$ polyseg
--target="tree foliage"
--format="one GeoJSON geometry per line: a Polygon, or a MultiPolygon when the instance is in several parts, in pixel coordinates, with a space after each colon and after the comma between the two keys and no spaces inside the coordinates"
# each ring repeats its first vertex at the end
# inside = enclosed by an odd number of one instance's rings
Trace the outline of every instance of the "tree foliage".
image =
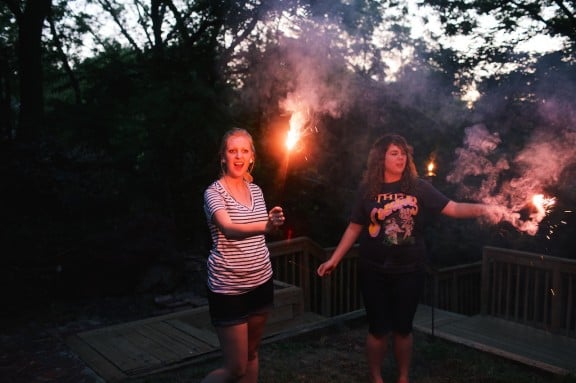
{"type": "Polygon", "coordinates": [[[576,3],[572,0],[519,0],[515,1],[469,0],[448,1],[444,0],[422,0],[420,4],[431,6],[440,13],[440,18],[446,34],[450,36],[462,35],[473,36],[483,42],[467,57],[472,67],[480,61],[492,63],[520,63],[527,60],[527,54],[522,55],[516,49],[519,44],[530,42],[534,37],[543,36],[561,39],[564,44],[563,54],[568,58],[574,59],[573,54],[576,43],[576,3]],[[483,25],[487,20],[491,21],[489,25],[483,25]]]}
{"type": "MultiPolygon", "coordinates": [[[[41,260],[47,264],[79,267],[120,258],[125,272],[141,273],[153,263],[171,263],[185,251],[205,254],[209,243],[202,203],[202,191],[220,173],[217,150],[222,133],[233,125],[245,127],[255,136],[257,148],[255,181],[264,188],[269,204],[283,203],[288,217],[286,228],[277,238],[306,235],[326,246],[335,245],[346,223],[351,201],[372,141],[383,132],[403,133],[414,147],[418,169],[423,173],[428,160],[435,158],[440,170],[434,183],[449,196],[456,196],[457,188],[444,180],[470,125],[483,124],[503,137],[501,152],[519,153],[538,127],[552,122],[562,130],[575,121],[559,113],[543,118],[543,101],[567,109],[572,105],[570,81],[575,69],[558,54],[536,60],[535,71],[519,71],[489,78],[477,86],[484,96],[471,108],[462,99],[457,81],[477,57],[463,63],[457,52],[411,35],[409,6],[397,1],[297,1],[87,0],[81,10],[69,0],[49,1],[50,7],[37,9],[32,19],[43,27],[33,43],[39,52],[33,73],[19,68],[26,59],[21,54],[31,42],[21,36],[31,9],[47,3],[1,0],[0,5],[0,63],[1,144],[0,199],[11,202],[3,223],[8,227],[0,236],[8,251],[1,261],[21,266],[41,260]],[[295,104],[303,108],[308,119],[306,133],[295,150],[287,155],[283,142],[295,104]],[[30,115],[31,104],[38,108],[38,113],[30,115]]],[[[488,228],[469,223],[444,222],[433,229],[432,252],[446,262],[476,259],[483,244],[500,240],[535,250],[541,238],[527,238],[508,227],[488,228]]],[[[568,201],[574,201],[568,167],[554,192],[568,201]]],[[[445,10],[446,20],[458,24],[460,8],[450,2],[445,10]]],[[[500,47],[491,47],[482,58],[492,60],[500,47]]]]}
{"type": "Polygon", "coordinates": [[[457,1],[435,0],[427,0],[422,2],[433,6],[442,11],[442,21],[447,25],[447,32],[453,35],[458,33],[471,34],[478,25],[478,19],[469,17],[474,15],[481,16],[488,15],[493,16],[498,23],[498,29],[511,33],[523,31],[525,21],[534,21],[527,35],[517,37],[521,39],[527,39],[539,34],[544,33],[554,37],[558,36],[567,38],[572,46],[576,41],[576,20],[574,16],[576,4],[573,0],[548,0],[510,1],[465,0],[457,1]]]}

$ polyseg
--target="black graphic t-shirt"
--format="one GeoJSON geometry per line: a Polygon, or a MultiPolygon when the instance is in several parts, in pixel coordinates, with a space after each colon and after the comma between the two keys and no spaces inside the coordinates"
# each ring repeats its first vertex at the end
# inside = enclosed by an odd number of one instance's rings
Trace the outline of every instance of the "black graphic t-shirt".
{"type": "Polygon", "coordinates": [[[364,266],[374,268],[385,273],[399,273],[423,270],[426,264],[426,251],[423,233],[426,219],[433,215],[438,215],[450,200],[442,194],[427,181],[418,178],[414,196],[400,192],[400,182],[382,184],[381,191],[376,198],[370,199],[363,198],[363,189],[359,190],[351,214],[351,222],[363,225],[364,227],[359,239],[360,262],[364,266]]]}

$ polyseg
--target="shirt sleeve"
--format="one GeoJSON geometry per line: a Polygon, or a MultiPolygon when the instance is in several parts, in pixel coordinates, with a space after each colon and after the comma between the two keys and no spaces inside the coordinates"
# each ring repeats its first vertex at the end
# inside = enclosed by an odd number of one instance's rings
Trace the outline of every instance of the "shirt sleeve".
{"type": "Polygon", "coordinates": [[[224,199],[219,191],[218,191],[215,182],[205,190],[204,195],[204,209],[207,220],[211,221],[213,214],[218,210],[225,209],[225,203],[224,199]]]}
{"type": "Polygon", "coordinates": [[[365,213],[364,202],[364,197],[363,199],[364,192],[363,188],[359,187],[356,192],[353,203],[350,216],[350,222],[358,224],[363,225],[367,224],[367,218],[369,215],[365,213]]]}
{"type": "Polygon", "coordinates": [[[422,206],[426,209],[434,214],[439,214],[444,208],[448,203],[450,199],[437,189],[428,181],[423,179],[419,179],[418,183],[421,193],[419,193],[422,199],[422,206]]]}

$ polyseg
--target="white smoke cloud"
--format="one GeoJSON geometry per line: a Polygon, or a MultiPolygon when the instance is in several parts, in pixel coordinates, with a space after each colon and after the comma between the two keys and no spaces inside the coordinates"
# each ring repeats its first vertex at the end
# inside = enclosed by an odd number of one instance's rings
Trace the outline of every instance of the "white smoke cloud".
{"type": "Polygon", "coordinates": [[[284,55],[283,59],[290,74],[290,82],[286,96],[279,101],[279,107],[283,112],[291,115],[294,119],[291,124],[294,129],[300,129],[300,133],[310,133],[314,128],[314,122],[319,116],[326,115],[338,119],[349,107],[351,94],[350,83],[347,76],[338,75],[346,65],[343,57],[334,46],[339,39],[337,32],[339,28],[333,30],[329,27],[324,26],[319,29],[312,28],[303,32],[307,37],[297,39],[285,38],[280,41],[284,55]]]}
{"type": "Polygon", "coordinates": [[[554,200],[553,196],[544,197],[547,189],[559,182],[562,173],[565,168],[576,163],[576,131],[537,130],[521,151],[510,161],[503,155],[497,156],[496,150],[501,142],[498,134],[489,132],[484,125],[479,124],[466,128],[465,147],[456,149],[457,157],[454,170],[447,176],[447,181],[459,185],[458,194],[463,197],[498,206],[494,209],[495,215],[490,221],[498,219],[507,221],[520,231],[533,235],[537,233],[539,224],[545,216],[554,200]],[[467,177],[475,177],[481,179],[480,185],[469,186],[466,182],[467,177]],[[511,169],[518,175],[506,180],[501,180],[502,173],[511,169]],[[534,196],[540,196],[540,200],[533,200],[534,196]]]}

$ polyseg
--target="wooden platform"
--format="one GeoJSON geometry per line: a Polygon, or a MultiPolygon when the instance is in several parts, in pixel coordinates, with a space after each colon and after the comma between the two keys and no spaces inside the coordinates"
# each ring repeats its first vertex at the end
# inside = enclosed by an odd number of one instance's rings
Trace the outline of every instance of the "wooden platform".
{"type": "MultiPolygon", "coordinates": [[[[169,314],[77,333],[67,338],[66,342],[77,355],[101,377],[108,382],[120,381],[129,377],[134,377],[177,367],[217,356],[219,352],[219,343],[214,329],[211,325],[207,305],[169,314]]],[[[273,341],[310,328],[326,319],[316,314],[302,312],[302,290],[296,287],[275,280],[275,306],[270,316],[263,342],[273,341]]]]}
{"type": "MultiPolygon", "coordinates": [[[[219,345],[215,332],[209,323],[208,310],[204,307],[152,318],[79,333],[68,339],[68,344],[91,368],[107,382],[116,382],[131,377],[139,376],[202,361],[219,355],[219,345]]],[[[561,336],[496,318],[476,316],[470,317],[421,305],[418,310],[414,322],[416,330],[493,354],[556,374],[563,375],[576,373],[576,339],[561,336]]],[[[282,312],[287,308],[281,308],[270,320],[263,343],[271,342],[335,324],[339,322],[364,317],[364,311],[360,310],[334,318],[325,318],[312,313],[304,313],[288,318],[282,312]]]]}
{"type": "Polygon", "coordinates": [[[559,375],[576,374],[576,338],[556,335],[549,332],[513,322],[488,316],[466,316],[447,311],[437,310],[432,311],[430,307],[421,305],[417,313],[414,325],[417,330],[451,341],[490,353],[559,375]],[[434,326],[432,326],[432,316],[434,316],[434,326]]]}

